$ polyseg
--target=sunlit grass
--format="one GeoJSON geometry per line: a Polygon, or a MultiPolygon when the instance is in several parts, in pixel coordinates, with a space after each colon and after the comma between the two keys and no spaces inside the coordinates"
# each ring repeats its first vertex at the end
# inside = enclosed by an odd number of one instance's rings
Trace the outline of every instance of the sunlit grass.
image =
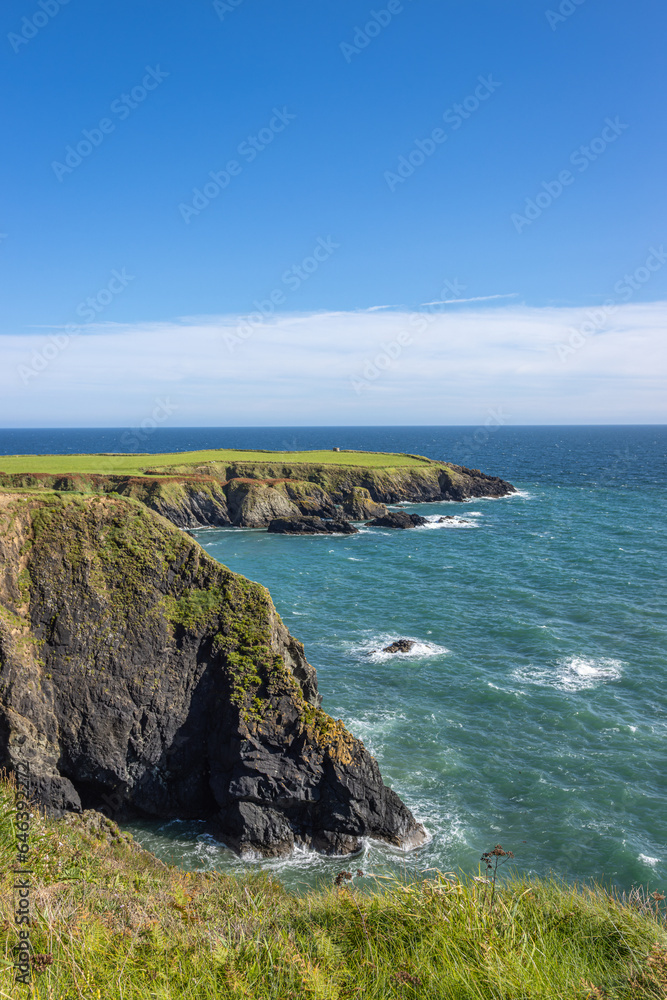
{"type": "Polygon", "coordinates": [[[309,464],[371,468],[393,468],[416,467],[431,464],[428,459],[399,454],[385,453],[323,450],[298,452],[246,451],[223,449],[159,454],[95,455],[26,455],[0,456],[0,473],[87,474],[139,474],[148,468],[171,466],[198,465],[209,463],[264,463],[309,464]]]}
{"type": "MultiPolygon", "coordinates": [[[[360,876],[303,896],[293,895],[267,874],[243,878],[209,872],[188,873],[162,863],[121,834],[113,824],[77,820],[45,821],[34,815],[32,821],[33,913],[32,944],[36,955],[33,996],[63,1000],[67,997],[112,1000],[185,1000],[222,998],[346,998],[564,998],[664,998],[667,994],[667,935],[657,899],[638,895],[628,905],[598,887],[566,886],[554,881],[514,878],[499,887],[492,908],[486,883],[445,874],[414,883],[360,876]]],[[[12,949],[15,945],[10,868],[14,862],[13,795],[10,785],[0,784],[0,863],[3,871],[0,923],[0,998],[28,995],[13,982],[12,949]]]]}

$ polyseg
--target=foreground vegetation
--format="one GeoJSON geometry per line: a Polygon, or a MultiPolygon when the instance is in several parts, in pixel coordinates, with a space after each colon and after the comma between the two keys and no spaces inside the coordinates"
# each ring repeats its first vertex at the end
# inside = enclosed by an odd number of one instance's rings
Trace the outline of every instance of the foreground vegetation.
{"type": "Polygon", "coordinates": [[[258,451],[245,451],[230,449],[220,449],[159,454],[131,454],[115,455],[99,454],[63,455],[26,455],[0,456],[0,472],[10,475],[20,473],[65,474],[137,475],[147,469],[171,467],[198,466],[209,463],[223,464],[250,463],[258,464],[271,463],[307,464],[375,469],[386,468],[411,468],[434,464],[425,458],[402,454],[327,450],[290,452],[258,451]]]}
{"type": "Polygon", "coordinates": [[[564,998],[664,998],[667,994],[667,934],[659,900],[639,893],[629,901],[619,900],[598,887],[567,887],[554,882],[515,878],[504,883],[491,902],[490,886],[482,880],[443,875],[411,884],[342,874],[329,889],[299,897],[288,893],[275,879],[260,875],[243,879],[211,872],[189,873],[164,865],[96,813],[55,822],[32,815],[30,837],[33,986],[16,985],[12,966],[17,934],[14,923],[11,867],[15,864],[14,788],[7,781],[0,783],[0,865],[2,870],[0,924],[0,997],[84,998],[88,1000],[185,1000],[223,998],[432,998],[564,998]]]}

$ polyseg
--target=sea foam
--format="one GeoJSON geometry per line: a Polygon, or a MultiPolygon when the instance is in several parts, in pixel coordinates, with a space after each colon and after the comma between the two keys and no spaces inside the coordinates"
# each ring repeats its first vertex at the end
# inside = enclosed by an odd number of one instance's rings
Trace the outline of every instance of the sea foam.
{"type": "Polygon", "coordinates": [[[622,676],[622,663],[618,659],[586,657],[570,657],[561,661],[553,667],[539,667],[531,666],[519,668],[513,673],[513,677],[521,682],[550,687],[564,691],[573,692],[595,688],[602,684],[618,681],[622,676]]]}
{"type": "Polygon", "coordinates": [[[478,528],[477,524],[466,520],[455,515],[452,518],[445,521],[441,521],[442,515],[426,515],[427,524],[418,526],[418,530],[437,529],[446,528],[454,529],[456,528],[463,529],[478,528]]]}
{"type": "Polygon", "coordinates": [[[365,641],[362,645],[358,647],[357,651],[374,662],[381,662],[394,659],[400,660],[417,659],[439,655],[449,654],[451,651],[444,646],[428,641],[409,636],[386,635],[365,641]],[[416,644],[407,652],[388,653],[383,651],[385,647],[394,642],[398,638],[406,638],[416,644]]]}

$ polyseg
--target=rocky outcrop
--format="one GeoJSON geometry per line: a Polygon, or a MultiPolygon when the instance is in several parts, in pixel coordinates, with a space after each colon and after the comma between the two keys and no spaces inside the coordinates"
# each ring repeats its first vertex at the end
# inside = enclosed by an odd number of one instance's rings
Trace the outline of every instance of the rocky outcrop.
{"type": "Polygon", "coordinates": [[[212,479],[181,479],[165,477],[150,479],[146,477],[129,477],[115,482],[117,495],[134,498],[181,528],[193,528],[205,526],[225,526],[231,523],[226,496],[222,485],[212,479]]]}
{"type": "Polygon", "coordinates": [[[324,520],[318,517],[302,516],[290,518],[278,518],[271,521],[268,527],[268,532],[279,534],[349,534],[358,533],[358,529],[345,520],[338,519],[334,520],[324,520]]]}
{"type": "Polygon", "coordinates": [[[245,479],[234,479],[227,484],[227,496],[232,522],[235,526],[264,527],[274,518],[295,516],[300,513],[299,508],[281,491],[268,484],[245,479]]]}
{"type": "Polygon", "coordinates": [[[515,486],[497,477],[488,475],[479,470],[445,462],[436,462],[422,456],[385,456],[387,465],[323,464],[290,461],[288,457],[282,458],[273,454],[262,460],[227,462],[206,461],[174,466],[157,466],[145,469],[147,474],[175,474],[212,476],[224,482],[237,478],[246,478],[265,481],[310,483],[318,485],[333,504],[342,504],[354,488],[365,488],[373,501],[386,504],[401,502],[441,501],[446,500],[459,501],[479,497],[501,497],[515,492],[515,486]],[[401,464],[400,459],[407,458],[413,462],[408,465],[401,464]],[[392,462],[392,458],[399,460],[397,465],[392,462]]]}
{"type": "Polygon", "coordinates": [[[355,851],[365,835],[408,847],[422,842],[425,834],[396,794],[383,784],[378,767],[361,742],[320,709],[315,671],[277,614],[267,591],[210,559],[195,541],[146,508],[121,497],[0,494],[0,766],[14,768],[20,760],[29,762],[35,795],[50,811],[97,809],[116,819],[133,816],[207,818],[224,841],[237,850],[281,855],[299,843],[333,854],[355,851]]]}
{"type": "Polygon", "coordinates": [[[383,648],[383,652],[395,654],[396,653],[403,653],[410,652],[415,645],[415,641],[404,639],[400,639],[395,641],[386,647],[383,648]]]}
{"type": "Polygon", "coordinates": [[[342,504],[342,509],[345,515],[352,520],[360,521],[383,516],[387,514],[387,508],[385,504],[373,501],[368,490],[362,487],[353,487],[351,491],[344,497],[342,504]]]}
{"type": "Polygon", "coordinates": [[[255,479],[235,478],[225,484],[232,521],[236,526],[255,527],[265,527],[275,518],[295,516],[301,514],[305,516],[334,517],[336,513],[336,506],[321,487],[314,483],[278,479],[259,481],[255,479]]]}
{"type": "Polygon", "coordinates": [[[428,523],[427,519],[418,514],[410,514],[404,511],[391,511],[366,523],[369,527],[383,527],[401,529],[408,529],[423,525],[428,523]]]}

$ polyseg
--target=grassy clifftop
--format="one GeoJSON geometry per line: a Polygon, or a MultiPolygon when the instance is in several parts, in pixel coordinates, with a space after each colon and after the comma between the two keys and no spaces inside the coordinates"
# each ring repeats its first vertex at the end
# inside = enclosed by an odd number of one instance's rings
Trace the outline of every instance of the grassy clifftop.
{"type": "Polygon", "coordinates": [[[304,514],[332,517],[338,505],[347,515],[361,514],[352,501],[355,490],[363,489],[374,503],[422,502],[505,496],[516,491],[512,485],[495,476],[414,455],[347,451],[285,452],[219,450],[155,455],[0,456],[0,490],[75,492],[83,494],[119,494],[137,499],[181,527],[233,525],[265,528],[274,517],[304,514]]]}
{"type": "Polygon", "coordinates": [[[285,464],[339,466],[354,468],[391,468],[420,467],[426,465],[442,466],[426,458],[402,454],[348,451],[314,451],[294,452],[244,451],[232,449],[220,449],[176,453],[154,454],[17,455],[0,457],[0,471],[9,474],[21,473],[127,475],[139,474],[148,469],[168,469],[179,467],[183,471],[213,463],[217,466],[231,466],[241,463],[256,465],[268,464],[281,466],[285,464]]]}
{"type": "Polygon", "coordinates": [[[15,984],[12,962],[18,940],[14,917],[11,868],[16,858],[14,787],[0,780],[0,996],[87,1000],[215,1000],[230,998],[334,1000],[408,998],[463,1000],[657,1000],[667,995],[667,933],[651,899],[627,906],[600,889],[569,888],[552,882],[517,879],[505,883],[491,906],[487,885],[444,875],[418,882],[374,881],[372,877],[339,878],[340,884],[297,898],[268,876],[238,878],[213,872],[188,873],[162,864],[97,812],[50,822],[33,813],[30,819],[29,852],[33,991],[15,984]]]}

